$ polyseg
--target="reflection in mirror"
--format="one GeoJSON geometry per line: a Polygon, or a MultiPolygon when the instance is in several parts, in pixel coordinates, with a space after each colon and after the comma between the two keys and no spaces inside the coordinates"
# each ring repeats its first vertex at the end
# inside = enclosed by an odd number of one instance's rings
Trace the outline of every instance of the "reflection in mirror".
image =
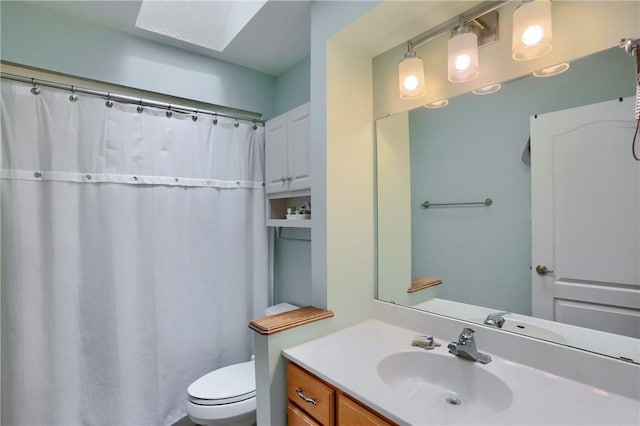
{"type": "MultiPolygon", "coordinates": [[[[572,62],[564,74],[544,78],[526,77],[503,83],[500,92],[482,96],[467,94],[451,99],[448,106],[440,109],[421,108],[377,120],[378,278],[377,298],[491,326],[548,340],[640,362],[640,167],[631,158],[631,140],[633,133],[633,99],[617,100],[635,95],[635,60],[616,47],[572,62]],[[613,100],[629,113],[629,119],[607,121],[622,129],[615,147],[606,130],[577,124],[583,133],[555,129],[547,117],[557,117],[559,129],[578,116],[601,113],[574,108],[613,100]],[[547,138],[555,143],[571,133],[576,141],[542,149],[543,133],[551,133],[547,138]],[[606,166],[627,173],[618,184],[599,171],[606,166]],[[591,137],[612,145],[601,152],[594,151],[591,144],[574,145],[591,137]],[[591,208],[590,192],[616,195],[591,208]],[[550,242],[535,254],[537,237],[548,233],[555,230],[550,242]],[[540,210],[552,212],[550,221],[536,221],[540,210]],[[573,255],[586,246],[586,258],[575,260],[573,255]],[[541,186],[552,173],[556,186],[541,186]],[[574,177],[565,170],[582,170],[585,176],[574,177]],[[435,204],[469,202],[479,204],[440,206],[435,204]],[[561,257],[574,266],[560,266],[561,257]],[[555,294],[539,290],[544,288],[558,289],[555,294]],[[572,294],[576,289],[589,294],[572,294]]],[[[598,108],[610,108],[611,102],[598,108]]]]}

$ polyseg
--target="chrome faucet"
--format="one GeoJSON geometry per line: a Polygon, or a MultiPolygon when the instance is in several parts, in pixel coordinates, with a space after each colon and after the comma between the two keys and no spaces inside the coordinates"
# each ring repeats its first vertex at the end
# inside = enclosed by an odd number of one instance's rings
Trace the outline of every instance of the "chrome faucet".
{"type": "Polygon", "coordinates": [[[488,315],[484,321],[485,326],[486,325],[495,326],[495,327],[502,328],[503,324],[504,324],[505,320],[503,316],[509,314],[509,312],[499,312],[497,313],[493,313],[488,315]]]}
{"type": "Polygon", "coordinates": [[[449,352],[459,357],[465,358],[470,360],[484,364],[491,362],[492,358],[487,354],[481,353],[477,351],[474,339],[475,330],[468,328],[464,328],[462,332],[459,336],[459,340],[456,342],[451,342],[448,346],[449,352]]]}

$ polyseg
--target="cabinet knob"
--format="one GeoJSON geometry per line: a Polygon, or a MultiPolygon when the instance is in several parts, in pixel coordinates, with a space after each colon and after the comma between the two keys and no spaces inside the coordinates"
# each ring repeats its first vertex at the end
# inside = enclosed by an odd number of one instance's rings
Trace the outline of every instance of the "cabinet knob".
{"type": "Polygon", "coordinates": [[[280,181],[281,179],[281,182],[285,183],[284,182],[286,181],[285,177],[281,177],[280,181]]]}
{"type": "Polygon", "coordinates": [[[287,178],[287,181],[291,181],[292,179],[291,175],[290,177],[289,175],[287,178]]]}

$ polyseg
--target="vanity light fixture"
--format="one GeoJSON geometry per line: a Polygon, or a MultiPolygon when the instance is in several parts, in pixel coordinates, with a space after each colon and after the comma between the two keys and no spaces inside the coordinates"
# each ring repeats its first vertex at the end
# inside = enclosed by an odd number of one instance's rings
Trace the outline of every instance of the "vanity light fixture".
{"type": "Polygon", "coordinates": [[[494,93],[500,90],[501,88],[501,84],[497,83],[495,83],[484,87],[473,90],[472,93],[476,95],[485,95],[494,93]]]}
{"type": "Polygon", "coordinates": [[[499,22],[497,9],[504,5],[509,3],[509,0],[500,0],[496,1],[484,1],[461,14],[407,41],[408,50],[399,66],[399,94],[402,99],[413,99],[422,96],[426,93],[424,79],[423,61],[415,55],[415,49],[441,36],[454,32],[448,43],[449,50],[448,65],[448,80],[452,82],[461,82],[471,80],[479,75],[478,66],[478,48],[498,41],[498,30],[499,22]]]}
{"type": "Polygon", "coordinates": [[[407,44],[408,49],[398,67],[399,79],[399,87],[400,97],[403,99],[414,99],[425,95],[426,91],[425,89],[424,68],[422,59],[418,57],[412,47],[411,40],[407,44]]]}
{"type": "Polygon", "coordinates": [[[535,77],[541,77],[539,78],[548,77],[558,75],[566,71],[570,68],[570,64],[567,62],[565,62],[541,69],[533,72],[532,75],[535,77]]]}
{"type": "Polygon", "coordinates": [[[463,19],[461,16],[459,25],[454,36],[448,42],[448,80],[452,82],[464,82],[472,80],[479,76],[478,47],[478,39],[476,34],[472,32],[464,25],[463,19]]]}
{"type": "Polygon", "coordinates": [[[521,61],[538,58],[550,52],[552,48],[551,2],[548,0],[525,0],[513,13],[512,58],[521,61]]]}
{"type": "Polygon", "coordinates": [[[442,108],[448,105],[449,103],[448,99],[440,99],[442,100],[435,101],[428,104],[424,105],[425,108],[430,109],[435,109],[442,108]]]}

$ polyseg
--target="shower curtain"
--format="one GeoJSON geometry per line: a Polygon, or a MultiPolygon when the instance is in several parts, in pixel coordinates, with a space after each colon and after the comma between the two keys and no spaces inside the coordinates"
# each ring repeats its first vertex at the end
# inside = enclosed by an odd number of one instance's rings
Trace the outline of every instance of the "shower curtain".
{"type": "Polygon", "coordinates": [[[43,88],[35,96],[28,85],[3,81],[1,91],[1,169],[2,425],[111,425],[170,424],[185,415],[186,389],[193,380],[215,368],[249,359],[252,349],[248,321],[263,314],[268,298],[267,236],[263,186],[264,128],[219,117],[217,124],[203,116],[194,121],[191,115],[174,113],[169,119],[162,110],[115,103],[109,108],[103,99],[81,95],[73,102],[66,91],[43,88]]]}

